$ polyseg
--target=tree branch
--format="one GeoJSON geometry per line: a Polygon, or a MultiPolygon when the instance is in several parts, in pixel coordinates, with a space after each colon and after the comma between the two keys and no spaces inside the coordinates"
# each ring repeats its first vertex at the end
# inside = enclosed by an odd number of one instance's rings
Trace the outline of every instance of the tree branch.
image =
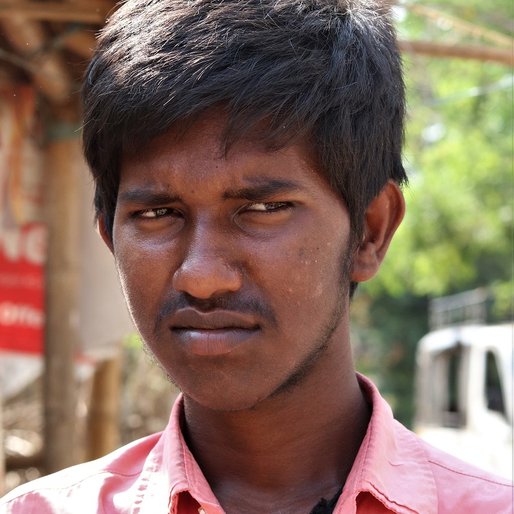
{"type": "Polygon", "coordinates": [[[401,4],[404,8],[418,15],[437,21],[443,20],[456,29],[479,38],[485,39],[492,43],[509,48],[513,48],[514,42],[513,38],[498,32],[461,19],[457,17],[422,5],[408,2],[401,4]]]}
{"type": "Polygon", "coordinates": [[[423,41],[406,41],[404,40],[399,42],[399,46],[402,51],[407,53],[428,55],[428,56],[448,58],[472,59],[480,61],[485,61],[496,62],[505,65],[514,66],[514,52],[510,50],[499,49],[485,46],[473,45],[453,45],[423,41]]]}

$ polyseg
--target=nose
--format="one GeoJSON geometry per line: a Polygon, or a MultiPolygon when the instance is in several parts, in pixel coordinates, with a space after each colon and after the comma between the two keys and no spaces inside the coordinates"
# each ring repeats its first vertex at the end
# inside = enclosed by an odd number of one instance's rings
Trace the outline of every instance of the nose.
{"type": "Polygon", "coordinates": [[[209,299],[226,293],[235,292],[241,288],[243,279],[241,270],[232,260],[234,256],[233,245],[226,234],[217,234],[213,231],[204,229],[196,231],[186,248],[184,258],[174,274],[172,282],[175,290],[186,293],[198,299],[209,299]]]}

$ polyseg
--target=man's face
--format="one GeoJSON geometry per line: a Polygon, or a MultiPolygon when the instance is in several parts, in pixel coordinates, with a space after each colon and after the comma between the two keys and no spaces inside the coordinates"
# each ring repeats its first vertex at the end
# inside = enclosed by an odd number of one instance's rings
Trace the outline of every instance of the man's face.
{"type": "Polygon", "coordinates": [[[233,410],[248,408],[301,382],[330,355],[330,359],[344,351],[347,326],[349,247],[349,218],[344,203],[317,171],[314,160],[304,144],[295,144],[271,153],[250,142],[238,142],[223,157],[219,137],[223,128],[222,118],[203,117],[180,139],[169,133],[155,140],[136,155],[125,158],[122,164],[112,244],[124,292],[134,321],[144,341],[173,381],[193,400],[212,409],[233,410]]]}

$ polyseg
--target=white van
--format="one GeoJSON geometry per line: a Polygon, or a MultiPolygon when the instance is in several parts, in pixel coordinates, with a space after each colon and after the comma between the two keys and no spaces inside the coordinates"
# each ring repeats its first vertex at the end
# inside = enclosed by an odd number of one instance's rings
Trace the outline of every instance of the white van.
{"type": "Polygon", "coordinates": [[[514,324],[497,325],[460,325],[433,331],[422,338],[417,350],[415,431],[431,444],[460,458],[498,475],[513,479],[513,384],[514,364],[513,360],[514,324]]]}

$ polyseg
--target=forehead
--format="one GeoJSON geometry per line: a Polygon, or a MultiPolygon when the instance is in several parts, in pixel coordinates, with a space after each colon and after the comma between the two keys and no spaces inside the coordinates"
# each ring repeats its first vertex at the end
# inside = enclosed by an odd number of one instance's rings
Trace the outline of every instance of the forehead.
{"type": "Polygon", "coordinates": [[[226,126],[225,117],[220,112],[209,112],[183,130],[179,128],[172,129],[154,139],[146,145],[133,152],[128,152],[122,157],[120,183],[121,190],[129,182],[163,182],[184,183],[206,187],[215,182],[237,185],[241,182],[284,179],[295,182],[307,188],[319,189],[334,194],[320,170],[312,145],[306,137],[298,138],[289,144],[273,149],[258,136],[265,129],[263,125],[245,135],[227,147],[224,137],[226,126]]]}

